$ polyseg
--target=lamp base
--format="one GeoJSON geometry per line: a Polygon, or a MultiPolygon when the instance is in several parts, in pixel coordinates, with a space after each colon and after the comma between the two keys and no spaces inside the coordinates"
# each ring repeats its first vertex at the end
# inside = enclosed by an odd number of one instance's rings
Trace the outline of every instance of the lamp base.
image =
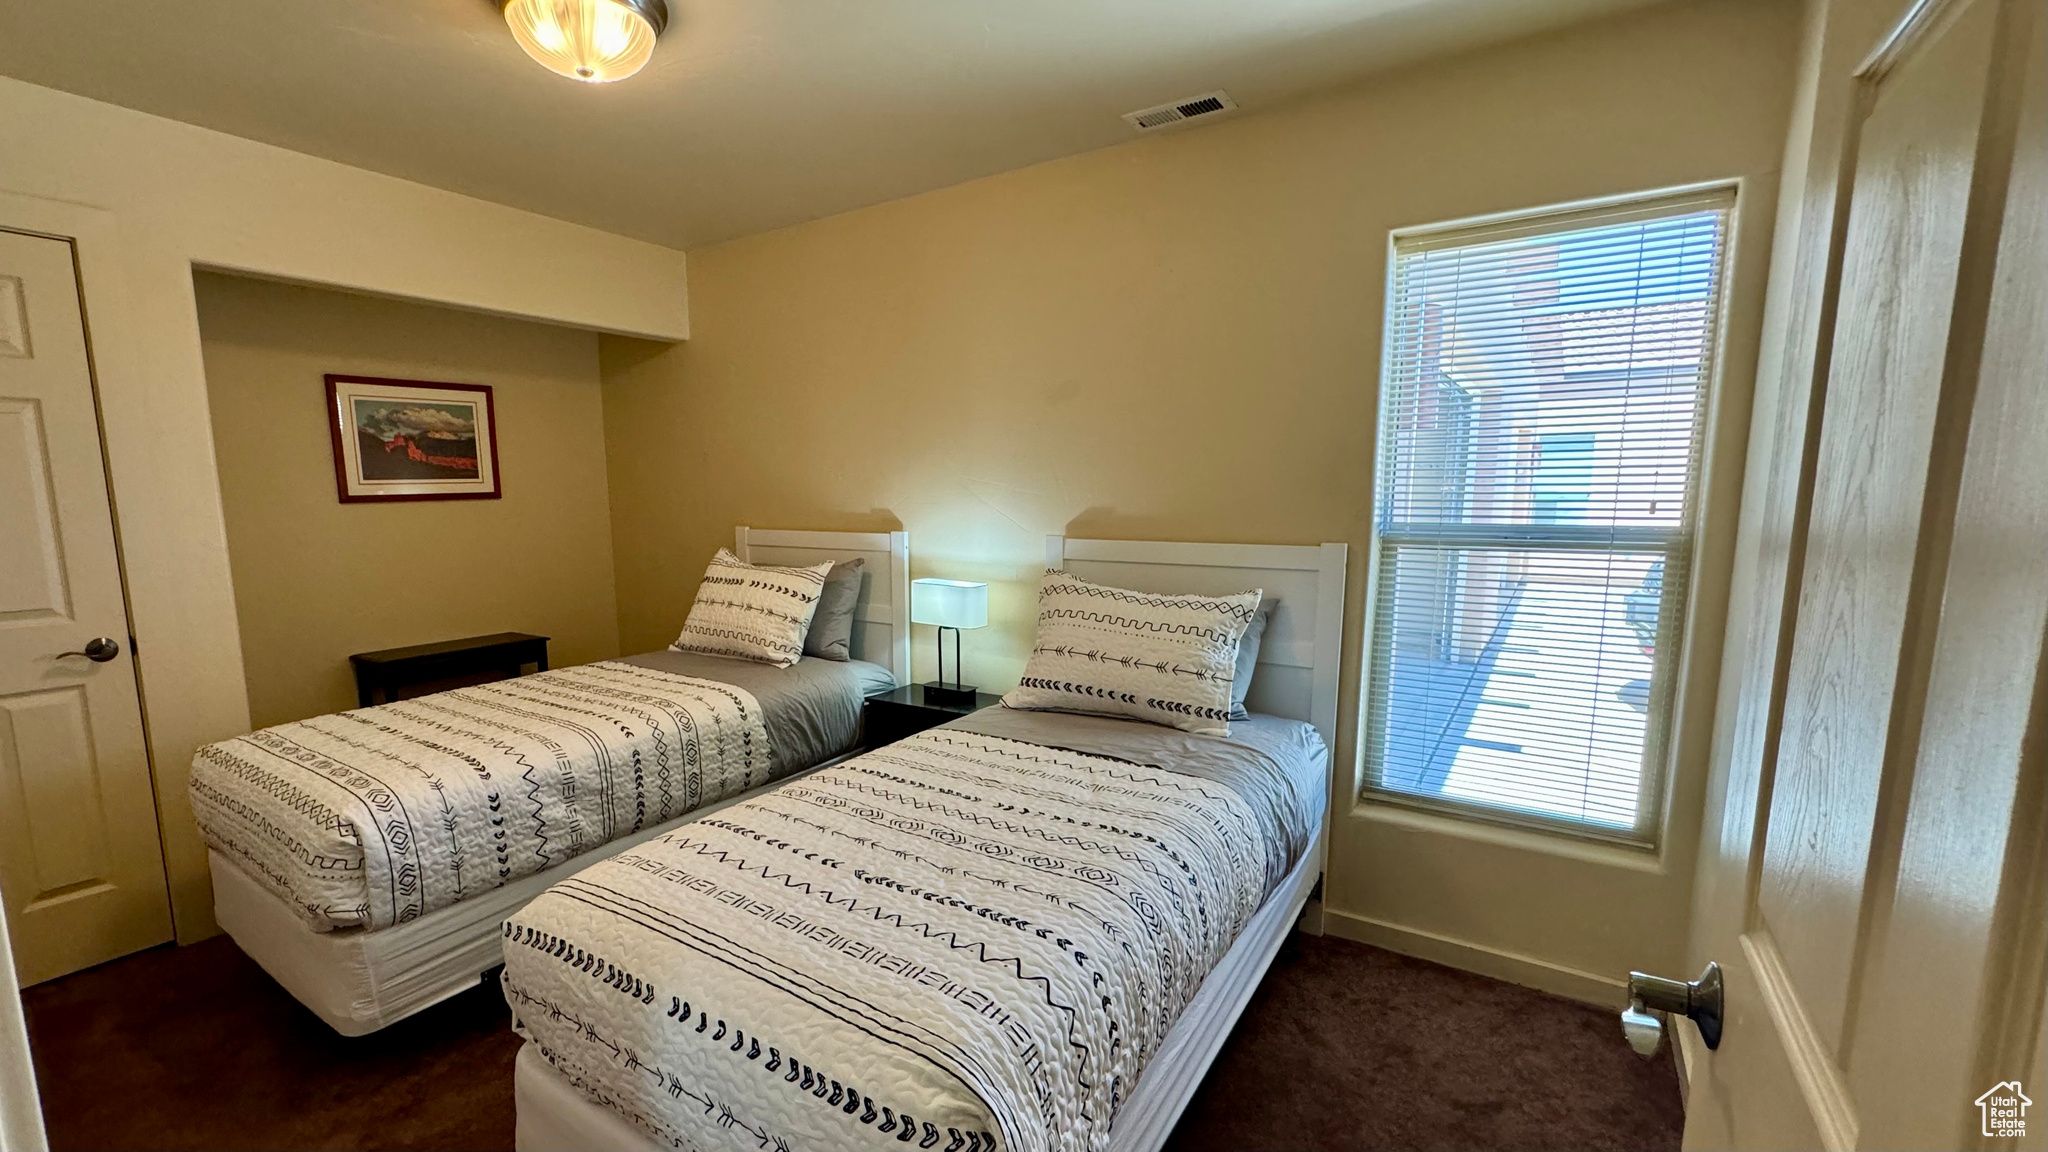
{"type": "Polygon", "coordinates": [[[978,688],[972,685],[948,685],[932,682],[927,682],[919,685],[924,704],[932,706],[964,706],[971,707],[978,702],[978,688]]]}

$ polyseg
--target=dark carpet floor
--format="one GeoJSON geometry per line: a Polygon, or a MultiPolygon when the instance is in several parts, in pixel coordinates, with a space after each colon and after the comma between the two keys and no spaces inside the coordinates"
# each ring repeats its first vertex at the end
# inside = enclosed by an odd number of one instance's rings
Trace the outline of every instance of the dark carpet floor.
{"type": "MultiPolygon", "coordinates": [[[[517,1046],[496,989],[481,988],[367,1038],[342,1039],[284,993],[224,936],[192,947],[152,950],[26,990],[24,996],[51,1145],[56,1149],[510,1149],[513,1136],[512,1065],[517,1046]]],[[[1643,1063],[1625,1046],[1613,1013],[1336,938],[1295,937],[1288,942],[1168,1145],[1169,1149],[1677,1149],[1684,1119],[1669,1057],[1643,1063]]]]}

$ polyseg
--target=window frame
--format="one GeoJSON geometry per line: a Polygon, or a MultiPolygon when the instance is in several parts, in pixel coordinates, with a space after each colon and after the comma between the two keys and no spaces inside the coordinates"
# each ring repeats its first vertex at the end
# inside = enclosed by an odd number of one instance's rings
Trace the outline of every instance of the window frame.
{"type": "Polygon", "coordinates": [[[1530,831],[1655,854],[1663,845],[1679,751],[1678,703],[1685,695],[1693,648],[1690,621],[1711,450],[1710,431],[1724,371],[1740,184],[1732,180],[1628,194],[1578,203],[1391,230],[1387,245],[1380,372],[1375,393],[1375,450],[1372,468],[1369,567],[1361,624],[1360,737],[1354,804],[1413,810],[1461,822],[1530,831]],[[1400,348],[1402,256],[1683,215],[1703,211],[1720,213],[1720,240],[1698,378],[1684,504],[1672,527],[1548,524],[1387,523],[1383,470],[1395,457],[1398,422],[1390,418],[1389,389],[1396,381],[1400,348]],[[1656,552],[1664,563],[1649,711],[1638,772],[1636,822],[1629,829],[1598,825],[1581,819],[1380,788],[1374,783],[1388,718],[1373,706],[1375,689],[1389,673],[1393,653],[1377,641],[1382,615],[1392,610],[1394,560],[1401,546],[1441,546],[1448,542],[1464,549],[1502,548],[1551,551],[1656,552]]]}

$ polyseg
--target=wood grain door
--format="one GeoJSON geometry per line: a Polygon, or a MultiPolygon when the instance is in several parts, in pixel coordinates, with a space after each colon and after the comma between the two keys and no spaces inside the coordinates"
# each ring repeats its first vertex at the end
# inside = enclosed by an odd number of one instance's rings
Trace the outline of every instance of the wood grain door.
{"type": "Polygon", "coordinates": [[[172,925],[107,486],[88,350],[72,249],[65,240],[0,231],[0,876],[18,978],[31,984],[171,939],[172,925]],[[101,638],[119,649],[102,661],[76,655],[101,638]]]}
{"type": "Polygon", "coordinates": [[[1855,1148],[2044,1147],[2048,1103],[2027,1120],[2027,1139],[1984,1135],[1980,1095],[2015,1080],[2039,1096],[2044,965],[2048,963],[2048,856],[2044,856],[2044,621],[2048,621],[2048,49],[2041,0],[1961,0],[1920,5],[1859,71],[1841,153],[1847,218],[1834,237],[1833,318],[1819,324],[1827,359],[1809,398],[1814,413],[1784,550],[1785,596],[1758,609],[1779,614],[1777,681],[1737,702],[1767,729],[1758,772],[1730,777],[1756,794],[1726,802],[1722,842],[1746,848],[1708,861],[1713,884],[1741,896],[1695,922],[1695,946],[1726,968],[1728,1024],[1717,1052],[1692,1039],[1687,1147],[1855,1148]]]}

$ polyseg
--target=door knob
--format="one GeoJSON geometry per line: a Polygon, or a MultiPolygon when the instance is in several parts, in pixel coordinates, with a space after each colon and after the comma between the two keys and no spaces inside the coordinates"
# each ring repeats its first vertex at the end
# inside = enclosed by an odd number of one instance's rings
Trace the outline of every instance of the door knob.
{"type": "Polygon", "coordinates": [[[1620,1013],[1624,1034],[1632,1048],[1646,1059],[1653,1057],[1661,1046],[1665,1024],[1656,1012],[1675,1013],[1694,1020],[1708,1049],[1717,1049],[1721,1037],[1723,1018],[1723,979],[1718,963],[1709,962],[1699,978],[1689,983],[1631,971],[1628,985],[1629,1005],[1620,1013]]]}
{"type": "Polygon", "coordinates": [[[108,662],[120,654],[120,644],[111,637],[100,637],[88,641],[82,651],[65,652],[57,654],[59,658],[82,656],[95,662],[108,662]]]}

